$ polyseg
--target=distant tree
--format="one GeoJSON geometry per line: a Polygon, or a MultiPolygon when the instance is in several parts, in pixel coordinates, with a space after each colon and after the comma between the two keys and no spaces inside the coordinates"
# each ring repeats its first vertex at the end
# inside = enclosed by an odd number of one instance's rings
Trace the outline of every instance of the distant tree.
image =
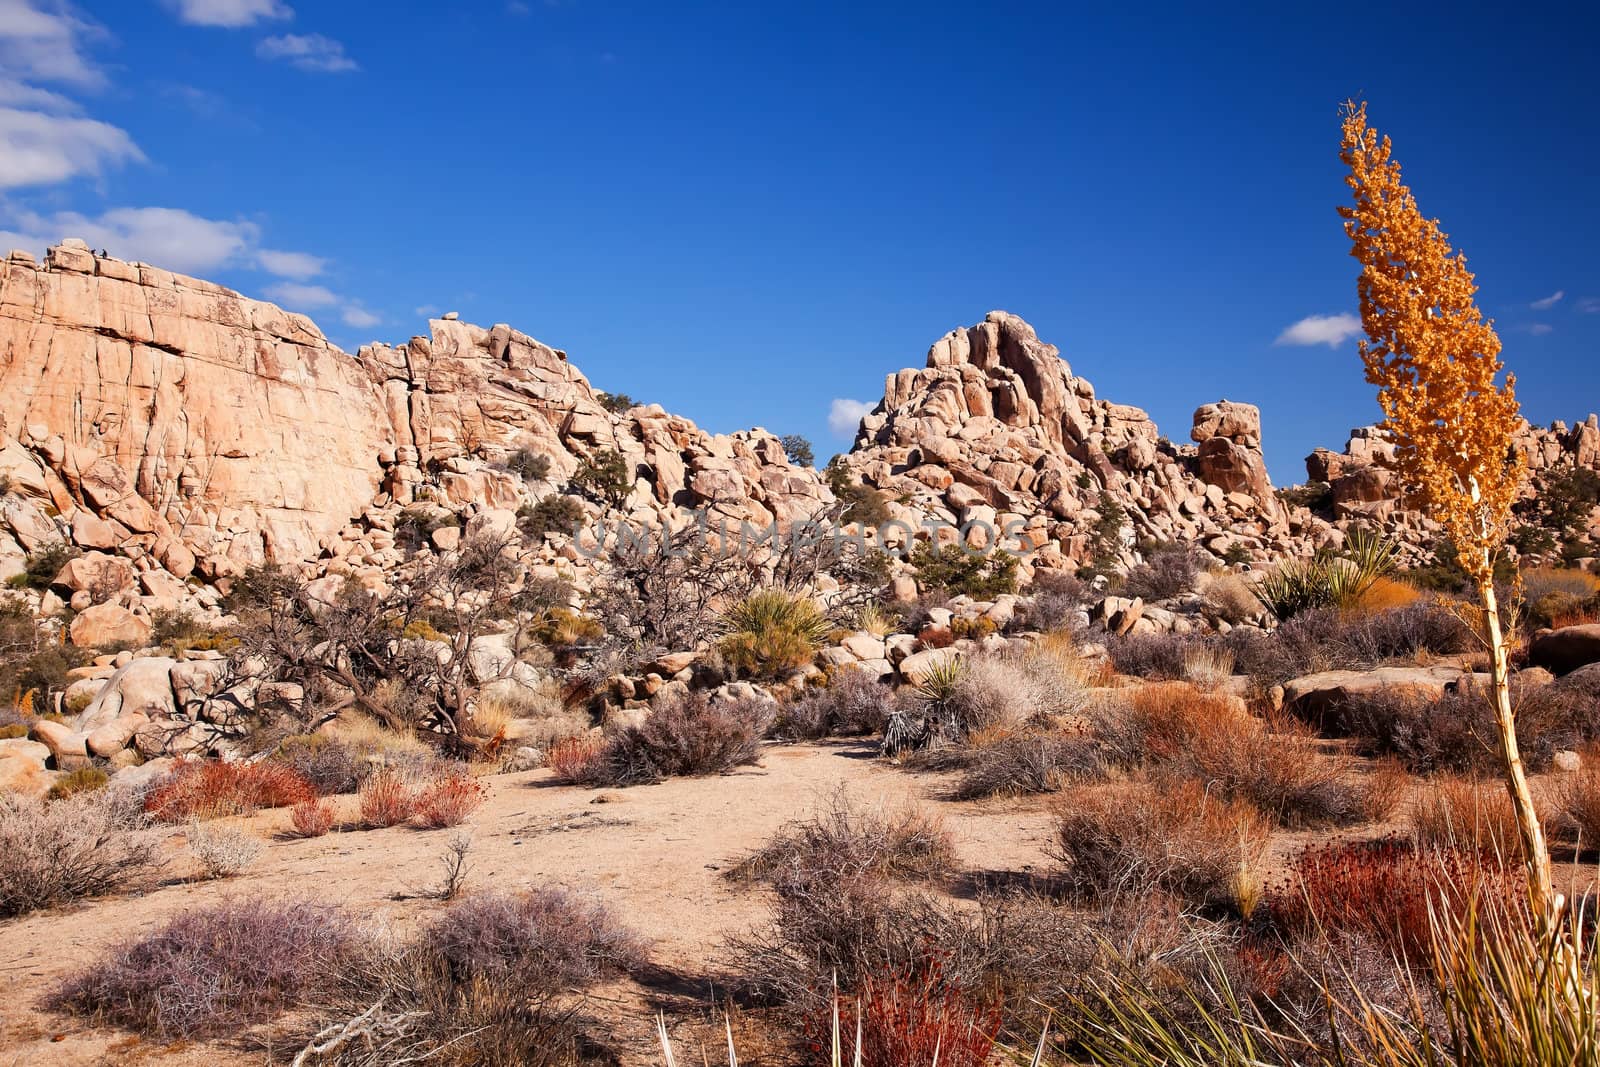
{"type": "Polygon", "coordinates": [[[573,475],[571,481],[572,487],[614,507],[620,507],[633,487],[634,479],[632,467],[621,454],[613,450],[603,450],[583,461],[573,475]]]}
{"type": "Polygon", "coordinates": [[[814,456],[811,444],[805,437],[797,434],[789,434],[781,437],[780,440],[789,461],[793,464],[805,467],[814,466],[814,456]]]}
{"type": "Polygon", "coordinates": [[[1512,445],[1520,420],[1513,375],[1496,384],[1503,369],[1500,340],[1475,303],[1476,285],[1463,256],[1453,251],[1436,221],[1423,217],[1391,154],[1391,142],[1367,126],[1365,105],[1349,103],[1344,113],[1341,159],[1348,167],[1355,206],[1338,208],[1362,271],[1357,287],[1366,337],[1359,347],[1368,382],[1376,386],[1387,429],[1394,435],[1398,470],[1455,547],[1457,562],[1477,588],[1479,629],[1490,654],[1491,692],[1506,784],[1519,827],[1531,903],[1542,934],[1553,937],[1561,903],[1553,887],[1548,853],[1521,759],[1509,686],[1509,643],[1503,631],[1494,578],[1497,559],[1511,530],[1512,509],[1523,474],[1522,456],[1512,445]]]}
{"type": "Polygon", "coordinates": [[[551,461],[549,457],[526,448],[521,448],[511,453],[506,460],[506,469],[510,472],[518,475],[526,481],[542,481],[548,476],[551,466],[551,461]]]}
{"type": "Polygon", "coordinates": [[[636,406],[636,402],[628,395],[624,393],[608,393],[602,392],[597,394],[600,402],[608,411],[617,414],[625,413],[636,406]]]}

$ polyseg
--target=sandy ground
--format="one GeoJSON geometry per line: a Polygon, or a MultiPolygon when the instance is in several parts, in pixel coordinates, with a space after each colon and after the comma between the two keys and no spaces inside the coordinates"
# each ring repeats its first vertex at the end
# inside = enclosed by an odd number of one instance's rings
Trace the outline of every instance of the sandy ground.
{"type": "MultiPolygon", "coordinates": [[[[654,976],[601,988],[595,1004],[626,1067],[659,1063],[653,1039],[655,1013],[666,1011],[671,1029],[688,1043],[706,1032],[723,939],[762,922],[768,904],[763,890],[726,881],[720,871],[767,840],[785,821],[810,814],[840,788],[861,801],[895,806],[919,800],[940,811],[956,839],[963,866],[950,883],[958,895],[986,882],[1020,880],[1046,871],[1050,819],[1042,801],[944,802],[941,777],[908,773],[873,760],[866,744],[834,742],[766,748],[761,764],[724,777],[674,780],[655,786],[599,791],[555,785],[545,771],[488,777],[489,799],[468,824],[475,838],[467,889],[561,887],[598,896],[653,942],[654,976]]],[[[54,984],[122,939],[150,929],[177,911],[235,896],[256,894],[335,901],[363,916],[406,925],[445,905],[411,896],[438,882],[437,866],[451,831],[389,830],[337,832],[309,841],[287,836],[288,813],[280,809],[241,820],[269,843],[249,873],[221,882],[195,882],[177,830],[166,844],[171,858],[161,880],[142,894],[109,898],[0,924],[0,1066],[122,1064],[205,1065],[209,1067],[288,1062],[295,1049],[259,1050],[237,1040],[164,1046],[39,1010],[36,1002],[54,984]]],[[[353,812],[353,798],[345,797],[341,815],[353,812]]]]}

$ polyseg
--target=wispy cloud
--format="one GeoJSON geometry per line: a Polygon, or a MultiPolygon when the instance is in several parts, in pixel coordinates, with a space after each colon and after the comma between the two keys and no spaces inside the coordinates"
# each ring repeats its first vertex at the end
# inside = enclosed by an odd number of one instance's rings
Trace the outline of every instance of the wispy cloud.
{"type": "Polygon", "coordinates": [[[509,14],[517,16],[528,16],[531,12],[531,6],[523,0],[508,0],[506,6],[506,10],[509,14]]]}
{"type": "Polygon", "coordinates": [[[296,35],[288,34],[266,38],[259,43],[256,50],[258,57],[271,60],[282,60],[301,70],[322,73],[340,73],[360,70],[359,64],[347,55],[341,42],[319,34],[296,35]]]}
{"type": "Polygon", "coordinates": [[[1331,347],[1337,347],[1363,331],[1358,317],[1348,312],[1332,315],[1310,315],[1294,323],[1283,331],[1273,343],[1277,345],[1307,346],[1325,344],[1331,347]]]}
{"type": "Polygon", "coordinates": [[[436,305],[424,304],[413,309],[413,313],[419,317],[430,318],[437,316],[442,309],[436,305]]]}
{"type": "Polygon", "coordinates": [[[256,252],[256,261],[261,268],[269,273],[279,276],[303,281],[322,273],[326,266],[326,259],[307,253],[268,249],[261,249],[256,252]]]}
{"type": "Polygon", "coordinates": [[[370,311],[358,304],[352,304],[342,309],[341,318],[346,325],[357,328],[372,328],[384,322],[381,316],[370,311]]]}
{"type": "Polygon", "coordinates": [[[199,26],[237,28],[253,25],[259,21],[288,19],[293,17],[293,10],[279,0],[164,0],[166,6],[175,12],[180,22],[199,26]]]}
{"type": "Polygon", "coordinates": [[[208,271],[233,263],[248,262],[260,229],[252,222],[207,219],[180,209],[159,207],[116,208],[93,218],[76,212],[62,212],[46,215],[22,211],[8,218],[1,216],[0,243],[37,251],[68,237],[83,237],[93,248],[103,248],[118,258],[142,261],[186,273],[208,271]]]}
{"type": "Polygon", "coordinates": [[[1565,290],[1558,290],[1550,296],[1532,301],[1529,306],[1532,310],[1548,310],[1562,300],[1565,296],[1565,290]]]}
{"type": "Polygon", "coordinates": [[[264,292],[270,299],[292,310],[300,310],[333,306],[339,303],[341,298],[324,286],[289,282],[285,282],[267,286],[264,292]]]}
{"type": "Polygon", "coordinates": [[[874,404],[847,398],[834,398],[831,403],[827,422],[831,432],[842,438],[854,437],[861,419],[872,411],[874,404]]]}
{"type": "Polygon", "coordinates": [[[42,81],[67,84],[87,88],[97,88],[105,84],[106,76],[87,55],[83,47],[86,40],[106,36],[104,29],[75,15],[65,4],[48,0],[0,0],[0,69],[9,77],[26,81],[42,81]]]}
{"type": "Polygon", "coordinates": [[[1527,327],[1527,332],[1535,336],[1542,336],[1547,335],[1553,332],[1553,326],[1543,323],[1533,323],[1527,327]]]}
{"type": "Polygon", "coordinates": [[[108,123],[76,115],[0,106],[0,189],[57,183],[79,176],[98,176],[109,166],[132,161],[142,161],[145,157],[125,131],[108,123]]]}
{"type": "Polygon", "coordinates": [[[1580,313],[1589,314],[1600,313],[1600,298],[1590,297],[1580,299],[1576,304],[1576,308],[1580,313]]]}

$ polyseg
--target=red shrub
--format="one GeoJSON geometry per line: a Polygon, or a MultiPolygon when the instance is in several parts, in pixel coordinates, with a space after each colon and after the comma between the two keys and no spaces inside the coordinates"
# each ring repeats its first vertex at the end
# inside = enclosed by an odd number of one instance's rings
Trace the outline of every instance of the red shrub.
{"type": "Polygon", "coordinates": [[[552,771],[558,780],[573,784],[581,784],[587,782],[605,747],[604,741],[597,737],[583,735],[563,739],[550,746],[545,755],[545,763],[552,771]]]}
{"type": "Polygon", "coordinates": [[[149,791],[144,802],[145,811],[160,821],[175,822],[249,813],[258,809],[291,806],[317,797],[316,790],[305,778],[289,767],[274,761],[242,763],[210,759],[200,760],[179,759],[168,774],[149,791]]]}
{"type": "Polygon", "coordinates": [[[291,810],[291,821],[296,833],[302,837],[309,838],[322,836],[330,831],[334,822],[335,814],[332,804],[325,800],[315,799],[303,801],[293,806],[291,810]]]}
{"type": "MultiPolygon", "coordinates": [[[[1001,1023],[999,1006],[980,1003],[945,982],[937,960],[923,967],[899,969],[885,974],[870,974],[863,980],[859,997],[839,997],[836,1003],[845,1062],[858,1062],[864,1067],[902,1067],[906,1065],[938,1063],[951,1067],[984,1067],[993,1051],[1001,1023]],[[857,1020],[861,1046],[857,1049],[857,1020]]],[[[822,1029],[831,1041],[833,1020],[830,1015],[822,1029]]]]}
{"type": "Polygon", "coordinates": [[[413,798],[416,813],[424,824],[431,828],[442,828],[460,825],[474,811],[484,803],[487,797],[487,789],[472,776],[460,770],[445,770],[424,783],[413,798]]]}
{"type": "Polygon", "coordinates": [[[362,826],[369,829],[391,827],[408,821],[416,811],[416,799],[410,784],[397,772],[389,768],[383,768],[369,776],[358,791],[360,819],[362,826]]]}
{"type": "Polygon", "coordinates": [[[917,639],[923,649],[940,649],[948,647],[954,644],[955,638],[950,629],[942,627],[930,625],[925,627],[917,633],[917,639]]]}
{"type": "Polygon", "coordinates": [[[1429,960],[1432,940],[1430,905],[1460,912],[1473,905],[1481,912],[1496,911],[1507,924],[1522,918],[1524,906],[1515,871],[1469,852],[1446,849],[1419,849],[1409,842],[1393,839],[1374,842],[1337,842],[1307,848],[1294,859],[1289,883],[1274,892],[1270,905],[1273,915],[1286,929],[1300,934],[1325,936],[1333,940],[1354,935],[1376,940],[1405,961],[1416,963],[1429,960]]]}

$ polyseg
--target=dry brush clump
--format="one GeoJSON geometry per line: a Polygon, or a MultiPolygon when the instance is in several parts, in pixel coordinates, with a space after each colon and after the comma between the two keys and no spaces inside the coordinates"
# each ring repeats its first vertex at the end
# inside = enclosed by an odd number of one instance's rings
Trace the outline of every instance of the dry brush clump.
{"type": "Polygon", "coordinates": [[[378,939],[343,968],[338,985],[319,1001],[320,1015],[331,1021],[308,1041],[304,1063],[375,1066],[406,1062],[513,1067],[573,1064],[586,1047],[583,991],[599,981],[636,969],[646,960],[643,943],[604,907],[561,891],[541,890],[518,895],[487,893],[464,898],[410,939],[378,939]]]}
{"type": "Polygon", "coordinates": [[[121,793],[102,790],[46,802],[15,796],[0,796],[0,917],[12,916],[105,894],[134,883],[158,868],[158,842],[146,828],[148,821],[136,801],[121,793]]]}
{"type": "Polygon", "coordinates": [[[1199,906],[1248,911],[1261,882],[1261,866],[1272,823],[1248,802],[1209,795],[1203,785],[1188,779],[1168,789],[1139,781],[1084,787],[1063,794],[1056,807],[1057,829],[1052,854],[1062,863],[1066,881],[1076,892],[1091,898],[1116,896],[1159,888],[1199,906]]]}
{"type": "Polygon", "coordinates": [[[825,686],[810,689],[779,707],[773,729],[776,736],[796,740],[809,740],[832,736],[853,736],[880,733],[885,726],[894,697],[894,690],[861,671],[847,668],[835,674],[825,686]]]}
{"type": "Polygon", "coordinates": [[[221,1035],[272,1018],[284,1010],[301,1006],[330,984],[336,974],[354,958],[360,941],[354,925],[338,908],[321,904],[245,898],[179,914],[152,932],[128,941],[62,984],[51,997],[50,1006],[115,1026],[166,1039],[221,1035]]]}
{"type": "Polygon", "coordinates": [[[1515,816],[1503,784],[1442,774],[1425,780],[1414,796],[1409,814],[1409,822],[1413,840],[1422,849],[1450,849],[1497,858],[1507,863],[1515,863],[1521,848],[1515,816]]]}
{"type": "Polygon", "coordinates": [[[200,866],[204,876],[209,879],[227,878],[243,872],[258,859],[265,845],[260,838],[245,829],[223,825],[207,824],[195,821],[188,826],[185,835],[188,851],[200,866]]]}
{"type": "Polygon", "coordinates": [[[209,759],[181,759],[145,794],[144,808],[152,817],[161,822],[179,822],[247,814],[265,808],[289,807],[316,796],[316,790],[307,780],[286,764],[269,760],[248,763],[209,759]]]}
{"type": "Polygon", "coordinates": [[[777,711],[774,703],[758,699],[710,699],[703,692],[674,693],[659,698],[641,723],[612,731],[602,744],[587,752],[577,748],[570,755],[588,758],[562,758],[558,775],[570,783],[597,786],[622,786],[654,782],[673,776],[705,776],[726,773],[740,766],[757,762],[761,741],[771,729],[777,711]]]}
{"type": "Polygon", "coordinates": [[[1098,743],[1090,736],[1062,732],[1031,731],[1001,737],[992,743],[973,746],[963,759],[964,773],[952,791],[953,798],[965,800],[996,796],[1013,796],[1053,793],[1071,783],[1091,780],[1105,774],[1105,762],[1098,743]]]}
{"type": "Polygon", "coordinates": [[[956,855],[951,836],[940,819],[919,807],[909,806],[893,811],[877,808],[861,809],[840,791],[814,816],[785,825],[768,844],[729,870],[729,877],[777,882],[872,875],[906,880],[938,881],[956,867],[956,855]]]}

